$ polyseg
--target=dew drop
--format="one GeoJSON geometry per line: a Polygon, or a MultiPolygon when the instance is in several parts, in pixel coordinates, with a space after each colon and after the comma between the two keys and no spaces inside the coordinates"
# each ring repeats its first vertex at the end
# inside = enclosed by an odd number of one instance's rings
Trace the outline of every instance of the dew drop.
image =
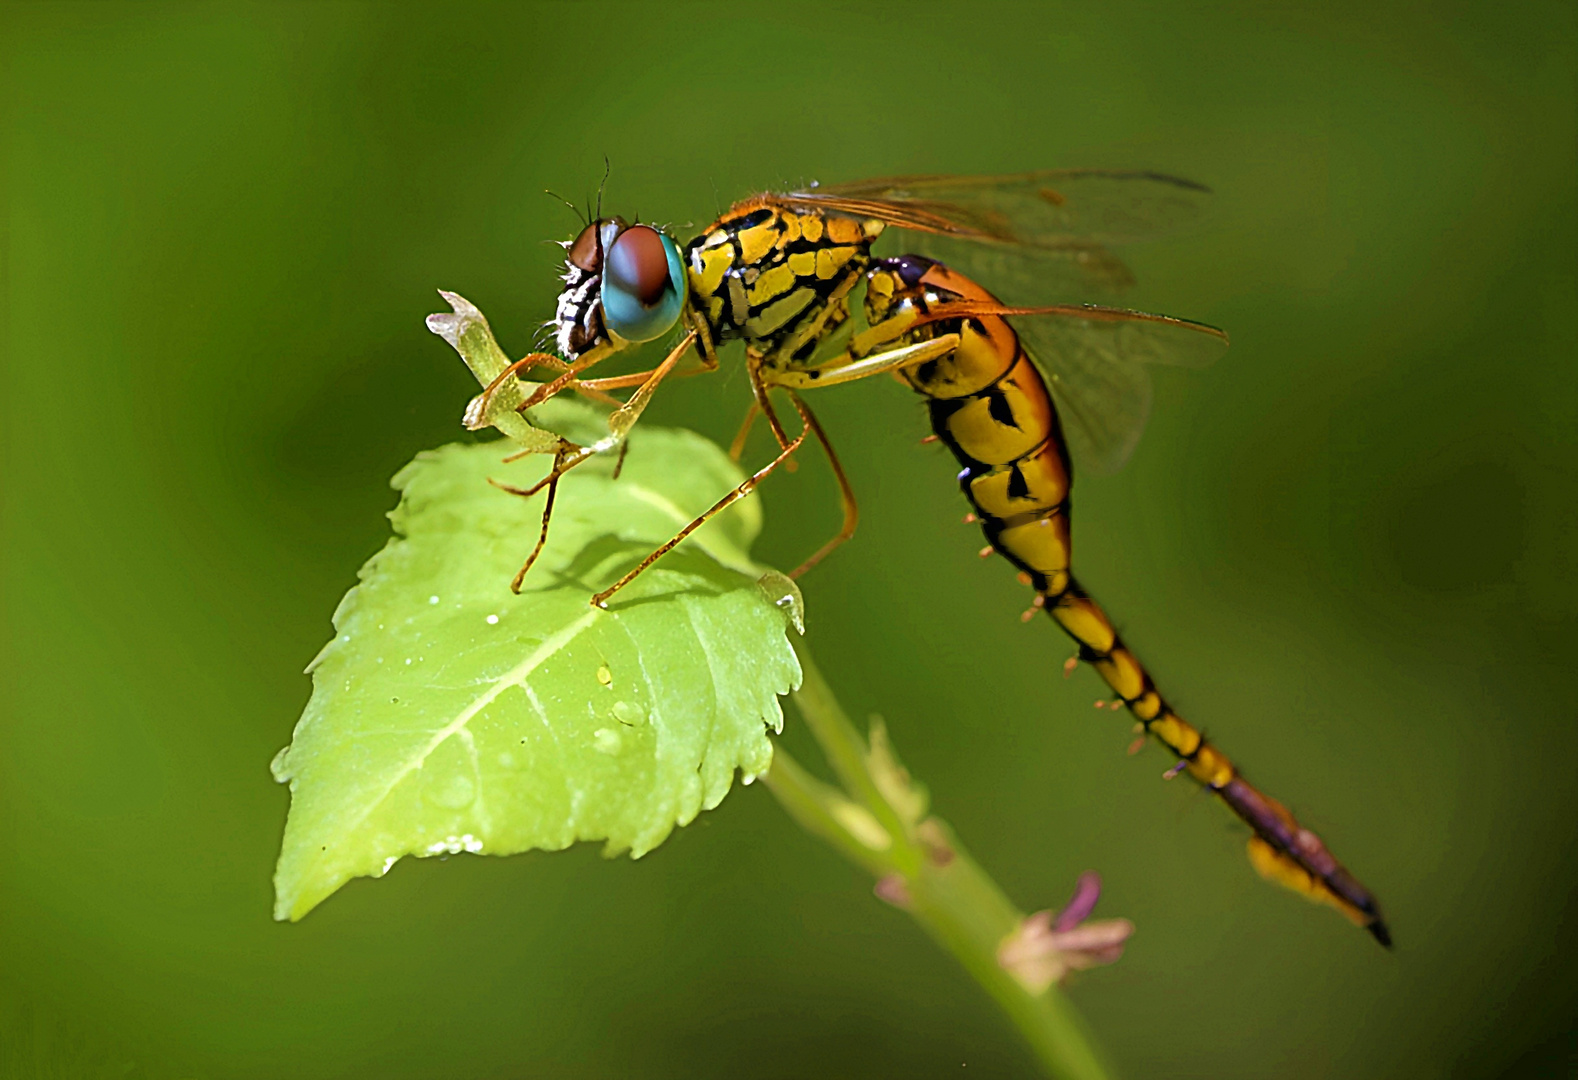
{"type": "Polygon", "coordinates": [[[486,618],[486,622],[490,625],[496,625],[499,621],[499,617],[495,614],[489,614],[486,618]]]}
{"type": "Polygon", "coordinates": [[[596,678],[599,683],[605,687],[611,686],[612,680],[612,674],[609,668],[605,665],[597,667],[596,678]]]}
{"type": "Polygon", "coordinates": [[[628,726],[639,726],[645,724],[647,717],[646,713],[642,706],[638,704],[622,700],[615,703],[612,708],[612,715],[617,721],[628,726]]]}
{"type": "Polygon", "coordinates": [[[594,747],[598,752],[609,755],[615,755],[619,753],[622,747],[622,737],[618,731],[606,728],[597,730],[593,733],[594,747]]]}
{"type": "Polygon", "coordinates": [[[290,775],[288,768],[288,755],[291,747],[287,745],[279,750],[270,762],[270,771],[277,783],[285,783],[289,781],[290,775]]]}
{"type": "Polygon", "coordinates": [[[430,845],[425,849],[427,854],[434,855],[449,855],[458,854],[462,852],[477,853],[482,851],[484,845],[481,839],[468,833],[460,836],[451,835],[430,845]]]}
{"type": "Polygon", "coordinates": [[[804,601],[800,590],[793,580],[776,571],[769,571],[756,582],[770,602],[782,612],[788,624],[792,626],[800,633],[804,634],[804,601]]]}
{"type": "Polygon", "coordinates": [[[437,605],[440,601],[440,597],[436,595],[430,595],[428,602],[431,605],[437,605]]]}

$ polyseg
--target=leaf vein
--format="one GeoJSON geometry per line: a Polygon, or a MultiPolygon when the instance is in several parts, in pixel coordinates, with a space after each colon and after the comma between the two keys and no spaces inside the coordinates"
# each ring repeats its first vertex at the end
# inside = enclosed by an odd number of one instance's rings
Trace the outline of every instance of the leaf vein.
{"type": "Polygon", "coordinates": [[[445,741],[457,732],[463,730],[473,717],[511,686],[525,686],[526,681],[535,670],[591,625],[602,612],[598,609],[590,608],[585,614],[546,639],[516,667],[494,682],[487,691],[476,698],[457,714],[455,718],[437,731],[423,748],[403,765],[375,799],[371,800],[365,810],[343,830],[343,835],[352,835],[411,773],[423,765],[429,756],[445,741]]]}

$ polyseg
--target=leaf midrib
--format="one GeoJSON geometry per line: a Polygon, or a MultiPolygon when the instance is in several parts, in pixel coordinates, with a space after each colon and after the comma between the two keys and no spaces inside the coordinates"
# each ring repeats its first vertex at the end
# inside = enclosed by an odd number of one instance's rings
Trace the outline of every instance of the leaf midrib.
{"type": "MultiPolygon", "coordinates": [[[[589,607],[583,615],[540,643],[537,648],[516,666],[493,682],[488,689],[473,700],[450,721],[431,736],[424,747],[410,758],[385,786],[383,791],[342,831],[342,836],[354,833],[410,774],[422,766],[431,754],[449,738],[466,728],[471,719],[511,687],[523,684],[537,668],[559,652],[606,612],[589,607]]],[[[315,857],[306,869],[311,869],[319,860],[315,857]]]]}
{"type": "MultiPolygon", "coordinates": [[[[491,683],[488,689],[465,707],[448,723],[432,735],[425,746],[409,759],[359,815],[340,834],[349,836],[362,825],[409,775],[417,769],[448,739],[466,728],[470,720],[512,686],[523,685],[535,670],[596,622],[598,617],[608,612],[590,607],[585,614],[540,643],[534,651],[513,669],[491,683]]],[[[632,482],[625,485],[627,494],[664,513],[681,526],[693,519],[671,500],[641,484],[632,482]]],[[[750,566],[748,559],[730,558],[714,548],[723,548],[731,555],[739,550],[729,541],[718,543],[709,536],[688,537],[721,564],[737,570],[743,565],[750,566]]],[[[303,875],[314,869],[327,853],[327,847],[322,849],[303,869],[303,875]]],[[[477,777],[478,794],[482,797],[480,772],[477,777]]],[[[711,660],[709,656],[708,671],[711,676],[711,660]]]]}

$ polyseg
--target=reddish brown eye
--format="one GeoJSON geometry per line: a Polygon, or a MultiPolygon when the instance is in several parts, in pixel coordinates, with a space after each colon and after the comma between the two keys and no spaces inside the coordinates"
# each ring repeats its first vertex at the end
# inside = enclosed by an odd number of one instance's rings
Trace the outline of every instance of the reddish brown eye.
{"type": "Polygon", "coordinates": [[[609,252],[606,276],[612,283],[647,307],[656,303],[671,286],[668,256],[661,236],[656,230],[644,225],[635,225],[620,234],[609,252]]]}
{"type": "Polygon", "coordinates": [[[598,231],[602,222],[593,222],[582,231],[568,249],[567,260],[574,266],[591,273],[596,273],[600,269],[601,253],[598,237],[598,231]]]}

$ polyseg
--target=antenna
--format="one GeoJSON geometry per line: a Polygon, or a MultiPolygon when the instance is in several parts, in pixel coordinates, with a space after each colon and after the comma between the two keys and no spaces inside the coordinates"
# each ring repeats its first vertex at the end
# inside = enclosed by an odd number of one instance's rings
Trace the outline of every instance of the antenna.
{"type": "Polygon", "coordinates": [[[544,189],[544,193],[567,206],[576,216],[584,226],[588,223],[587,219],[579,208],[567,199],[548,189],[544,189]]]}

